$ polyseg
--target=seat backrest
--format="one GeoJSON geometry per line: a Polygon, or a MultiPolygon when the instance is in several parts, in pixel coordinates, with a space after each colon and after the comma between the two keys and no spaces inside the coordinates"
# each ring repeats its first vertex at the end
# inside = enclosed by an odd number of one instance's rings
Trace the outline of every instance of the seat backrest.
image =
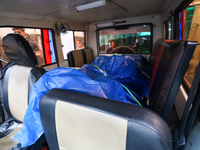
{"type": "Polygon", "coordinates": [[[28,106],[28,100],[30,92],[32,87],[35,83],[45,72],[46,71],[42,68],[35,67],[33,66],[37,65],[37,59],[32,49],[26,40],[21,36],[17,34],[9,34],[3,38],[3,48],[7,57],[10,59],[10,62],[4,66],[4,71],[2,79],[3,99],[3,104],[6,111],[10,117],[12,117],[11,116],[20,121],[22,121],[28,106]]]}
{"type": "Polygon", "coordinates": [[[150,110],[140,107],[107,99],[92,96],[70,91],[58,89],[52,89],[41,99],[39,107],[40,111],[40,115],[42,123],[49,147],[53,150],[65,149],[82,150],[130,150],[134,149],[151,150],[155,149],[164,150],[168,150],[172,149],[171,133],[168,126],[162,118],[150,110]]]}
{"type": "Polygon", "coordinates": [[[192,42],[176,40],[169,40],[161,39],[156,42],[156,43],[150,59],[151,76],[150,80],[150,84],[149,105],[150,109],[161,115],[166,121],[168,117],[173,105],[179,89],[186,71],[188,67],[194,51],[197,44],[197,42],[192,42]]]}
{"type": "Polygon", "coordinates": [[[92,49],[91,49],[87,48],[89,49],[76,50],[69,52],[67,55],[69,67],[81,67],[85,64],[91,64],[93,62],[94,58],[92,49]]]}

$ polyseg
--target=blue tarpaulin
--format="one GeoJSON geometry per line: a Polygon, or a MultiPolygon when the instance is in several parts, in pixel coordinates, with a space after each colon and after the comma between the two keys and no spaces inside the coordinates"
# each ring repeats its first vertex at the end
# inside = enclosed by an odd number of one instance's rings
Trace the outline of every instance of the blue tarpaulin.
{"type": "Polygon", "coordinates": [[[93,64],[87,64],[82,67],[80,71],[86,74],[91,78],[103,75],[116,80],[132,90],[142,97],[149,97],[149,87],[150,77],[149,65],[147,61],[143,56],[138,54],[133,54],[135,55],[124,55],[120,56],[114,55],[110,57],[106,56],[101,56],[96,58],[92,63],[93,64]]]}
{"type": "MultiPolygon", "coordinates": [[[[64,89],[77,92],[109,99],[136,105],[145,105],[145,104],[141,97],[130,89],[128,87],[125,82],[118,82],[118,80],[122,81],[122,77],[120,77],[120,74],[123,75],[123,79],[130,78],[127,74],[131,73],[131,70],[127,71],[120,71],[120,69],[115,69],[116,67],[112,62],[117,65],[121,64],[120,68],[127,68],[138,67],[138,65],[130,66],[134,64],[128,62],[136,61],[132,58],[127,56],[117,56],[115,55],[111,57],[106,57],[102,56],[102,58],[98,58],[90,65],[84,65],[80,71],[75,69],[69,68],[56,68],[44,74],[37,82],[33,87],[30,94],[29,101],[29,105],[25,114],[23,121],[24,125],[20,132],[16,134],[13,140],[15,141],[19,141],[23,147],[30,145],[36,142],[39,137],[44,133],[40,118],[39,106],[39,102],[42,97],[51,89],[56,88],[64,89]],[[104,60],[107,64],[103,63],[104,60]],[[122,63],[125,61],[127,63],[122,63]]],[[[138,77],[137,73],[133,73],[134,77],[138,77]]],[[[131,81],[130,79],[126,81],[131,81]]]]}

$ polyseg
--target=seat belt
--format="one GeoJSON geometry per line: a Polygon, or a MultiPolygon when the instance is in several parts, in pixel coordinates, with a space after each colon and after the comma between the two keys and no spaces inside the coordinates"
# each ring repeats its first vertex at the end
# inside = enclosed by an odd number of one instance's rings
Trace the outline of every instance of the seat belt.
{"type": "Polygon", "coordinates": [[[174,146],[174,150],[176,150],[180,147],[185,145],[185,139],[187,139],[189,132],[194,122],[195,117],[198,109],[199,108],[200,98],[200,84],[199,86],[200,78],[200,63],[199,63],[194,77],[190,91],[188,97],[184,110],[181,121],[180,122],[179,128],[176,130],[175,135],[175,142],[173,146],[174,146]]]}
{"type": "Polygon", "coordinates": [[[196,95],[194,99],[193,105],[189,115],[185,130],[185,134],[186,138],[187,138],[192,127],[197,113],[199,108],[200,102],[200,83],[196,92],[196,95]]]}
{"type": "MultiPolygon", "coordinates": [[[[2,78],[0,78],[0,118],[1,116],[0,124],[4,122],[5,120],[5,116],[3,106],[2,95],[3,95],[2,91],[3,93],[2,87],[3,89],[2,78]]],[[[3,72],[2,62],[0,60],[0,76],[2,76],[3,72]]]]}

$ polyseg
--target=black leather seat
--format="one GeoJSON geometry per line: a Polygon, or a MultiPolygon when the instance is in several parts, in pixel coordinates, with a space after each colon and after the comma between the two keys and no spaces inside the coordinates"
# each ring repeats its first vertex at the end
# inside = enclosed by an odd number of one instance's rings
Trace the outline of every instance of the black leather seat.
{"type": "Polygon", "coordinates": [[[162,118],[150,110],[140,107],[128,104],[106,99],[69,91],[58,89],[52,89],[41,99],[39,107],[41,119],[42,123],[50,150],[68,149],[73,150],[144,150],[172,150],[172,143],[171,134],[168,126],[162,118]]]}
{"type": "Polygon", "coordinates": [[[69,67],[81,67],[85,64],[91,64],[93,61],[94,60],[93,51],[93,50],[89,48],[88,49],[76,50],[74,50],[70,52],[67,54],[68,62],[69,67]]]}
{"type": "Polygon", "coordinates": [[[149,108],[158,114],[165,120],[167,120],[174,103],[181,84],[186,71],[188,67],[196,46],[198,42],[194,42],[175,40],[169,40],[161,39],[156,42],[150,60],[151,74],[150,83],[149,106],[149,108]]]}
{"type": "Polygon", "coordinates": [[[0,128],[6,127],[4,132],[1,133],[0,144],[0,150],[6,150],[11,149],[14,145],[20,149],[20,144],[16,145],[18,142],[13,141],[12,139],[17,132],[22,128],[23,124],[23,118],[25,114],[26,110],[28,106],[28,100],[31,89],[34,84],[45,72],[44,68],[39,68],[35,67],[37,64],[37,59],[32,49],[27,41],[21,36],[17,34],[9,34],[3,38],[3,48],[7,57],[10,59],[10,62],[5,65],[3,69],[2,78],[3,100],[3,104],[6,111],[9,116],[15,118],[10,120],[12,121],[8,123],[8,121],[1,124],[0,128]],[[13,129],[8,131],[8,129],[11,129],[13,124],[17,122],[21,124],[17,125],[13,129]]]}
{"type": "Polygon", "coordinates": [[[187,69],[197,43],[198,42],[192,42],[173,40],[166,40],[162,39],[157,41],[150,60],[151,70],[150,95],[149,100],[151,109],[158,114],[153,113],[151,110],[127,104],[105,99],[68,91],[55,89],[51,90],[44,96],[40,102],[40,111],[41,119],[49,147],[53,150],[64,149],[83,150],[81,149],[94,150],[111,149],[118,150],[146,149],[151,150],[172,149],[172,137],[168,126],[162,118],[167,119],[171,110],[184,75],[187,69]],[[157,114],[161,116],[160,118],[157,114]]]}

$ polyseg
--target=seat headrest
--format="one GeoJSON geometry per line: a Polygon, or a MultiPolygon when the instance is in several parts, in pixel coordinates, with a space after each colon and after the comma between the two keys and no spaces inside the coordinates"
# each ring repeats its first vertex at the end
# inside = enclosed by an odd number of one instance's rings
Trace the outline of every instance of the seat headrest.
{"type": "Polygon", "coordinates": [[[11,61],[21,65],[28,66],[34,66],[38,64],[36,56],[28,42],[25,39],[25,38],[18,34],[8,34],[3,38],[3,42],[2,44],[4,51],[6,55],[10,60],[11,61]]]}

